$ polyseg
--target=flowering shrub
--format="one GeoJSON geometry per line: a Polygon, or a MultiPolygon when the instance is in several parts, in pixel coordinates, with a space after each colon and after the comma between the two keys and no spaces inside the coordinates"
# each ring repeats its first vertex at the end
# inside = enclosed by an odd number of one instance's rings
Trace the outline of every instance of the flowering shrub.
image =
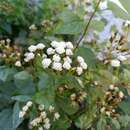
{"type": "Polygon", "coordinates": [[[0,3],[0,81],[0,130],[84,130],[130,130],[130,99],[129,95],[130,81],[130,36],[129,32],[130,28],[130,10],[129,6],[130,2],[127,0],[106,0],[81,0],[27,0],[17,1],[19,0],[1,0],[0,3]]]}

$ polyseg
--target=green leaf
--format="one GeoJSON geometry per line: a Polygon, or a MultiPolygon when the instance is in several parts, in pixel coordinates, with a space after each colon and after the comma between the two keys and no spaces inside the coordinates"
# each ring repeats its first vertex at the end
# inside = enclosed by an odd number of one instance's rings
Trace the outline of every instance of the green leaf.
{"type": "Polygon", "coordinates": [[[43,91],[36,93],[33,97],[33,101],[39,104],[44,104],[46,108],[47,106],[47,109],[50,105],[54,105],[55,95],[55,87],[53,86],[46,86],[46,87],[43,91]]]}
{"type": "Polygon", "coordinates": [[[22,123],[23,119],[19,118],[19,113],[20,111],[19,104],[20,103],[16,102],[13,109],[13,128],[15,129],[22,123]]]}
{"type": "Polygon", "coordinates": [[[129,114],[130,116],[130,109],[129,111],[130,107],[130,102],[128,101],[124,101],[119,104],[119,108],[126,114],[129,114]]]}
{"type": "Polygon", "coordinates": [[[122,18],[126,20],[130,19],[130,14],[125,13],[123,10],[116,5],[111,2],[108,3],[108,8],[112,10],[115,15],[116,16],[122,18]]]}
{"type": "Polygon", "coordinates": [[[102,21],[93,20],[90,24],[90,28],[96,29],[95,30],[100,32],[104,29],[105,25],[106,24],[102,21]]]}
{"type": "Polygon", "coordinates": [[[22,102],[26,102],[32,99],[31,98],[31,97],[27,95],[17,95],[19,96],[14,96],[13,95],[12,100],[14,100],[22,102]]]}
{"type": "Polygon", "coordinates": [[[12,116],[12,109],[8,108],[9,109],[4,109],[4,110],[0,112],[0,130],[13,130],[12,116]]]}
{"type": "MultiPolygon", "coordinates": [[[[55,121],[52,125],[51,130],[67,130],[67,127],[68,129],[71,125],[71,121],[66,117],[68,116],[63,115],[65,116],[61,116],[59,120],[55,121]]],[[[63,112],[63,114],[64,114],[64,113],[63,112]]],[[[60,113],[60,115],[61,115],[61,114],[60,113]]]]}
{"type": "Polygon", "coordinates": [[[84,25],[82,21],[72,21],[74,22],[62,23],[62,22],[58,24],[54,32],[56,34],[65,34],[74,35],[79,34],[83,31],[84,27],[84,25]]]}
{"type": "Polygon", "coordinates": [[[107,124],[105,119],[102,118],[98,121],[97,126],[97,130],[105,130],[107,124]]]}
{"type": "Polygon", "coordinates": [[[1,93],[0,94],[0,110],[4,108],[5,107],[9,106],[12,102],[11,97],[5,94],[1,93]]]}
{"type": "Polygon", "coordinates": [[[2,80],[4,82],[8,81],[12,79],[12,74],[13,76],[16,72],[17,71],[13,68],[10,68],[5,66],[0,66],[0,80],[2,80]]]}
{"type": "Polygon", "coordinates": [[[83,57],[84,58],[86,63],[87,63],[89,69],[90,68],[95,68],[96,62],[96,57],[92,50],[89,48],[83,47],[79,47],[76,52],[77,57],[78,55],[83,57]]]}
{"type": "Polygon", "coordinates": [[[15,84],[19,92],[19,94],[33,94],[35,92],[35,88],[32,77],[28,72],[24,71],[20,72],[16,74],[15,74],[14,78],[15,84]]]}
{"type": "Polygon", "coordinates": [[[119,117],[119,121],[121,124],[121,126],[126,127],[130,122],[130,116],[127,115],[123,115],[119,117]]]}
{"type": "Polygon", "coordinates": [[[96,113],[96,109],[97,109],[94,105],[91,109],[87,109],[85,113],[80,116],[80,117],[76,119],[75,124],[78,128],[85,129],[86,129],[90,128],[95,118],[96,113]]]}
{"type": "Polygon", "coordinates": [[[111,119],[112,125],[113,126],[115,130],[119,130],[120,129],[120,125],[118,121],[115,119],[111,119]]]}
{"type": "Polygon", "coordinates": [[[56,98],[56,104],[66,113],[70,115],[72,115],[76,113],[79,109],[79,105],[77,103],[74,107],[74,104],[73,106],[70,100],[70,94],[68,92],[64,92],[64,95],[60,96],[62,95],[57,95],[56,98]]]}
{"type": "Polygon", "coordinates": [[[130,9],[129,4],[130,6],[130,1],[128,0],[120,0],[120,1],[123,6],[127,11],[129,16],[130,16],[130,9]]]}
{"type": "Polygon", "coordinates": [[[49,86],[54,86],[54,81],[53,76],[48,74],[49,73],[43,72],[42,73],[39,77],[40,78],[39,81],[38,86],[39,90],[42,90],[49,86]]]}
{"type": "Polygon", "coordinates": [[[82,32],[84,28],[84,24],[83,20],[79,19],[81,18],[75,14],[71,11],[65,11],[67,10],[63,11],[59,16],[60,21],[61,20],[56,27],[56,29],[54,31],[55,34],[67,34],[74,35],[78,34],[82,32]]]}

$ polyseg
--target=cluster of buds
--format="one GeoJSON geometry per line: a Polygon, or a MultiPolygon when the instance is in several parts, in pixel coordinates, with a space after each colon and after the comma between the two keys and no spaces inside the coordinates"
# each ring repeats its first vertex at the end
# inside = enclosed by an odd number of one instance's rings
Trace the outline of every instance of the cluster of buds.
{"type": "Polygon", "coordinates": [[[46,46],[42,43],[38,43],[37,45],[32,45],[28,47],[28,51],[30,52],[27,52],[23,55],[25,56],[24,61],[27,62],[28,62],[34,59],[35,57],[35,52],[39,50],[43,50],[45,47],[46,46]]]}
{"type": "Polygon", "coordinates": [[[97,54],[97,57],[99,60],[104,62],[104,64],[111,63],[109,64],[113,67],[120,67],[121,63],[130,63],[130,50],[125,47],[126,39],[126,37],[125,36],[118,33],[112,33],[112,36],[111,36],[109,41],[107,45],[103,50],[102,48],[102,51],[97,54]]]}
{"type": "Polygon", "coordinates": [[[84,72],[82,71],[87,69],[87,65],[82,57],[80,56],[77,57],[77,60],[78,66],[76,67],[71,66],[73,65],[73,53],[74,47],[72,43],[70,42],[62,42],[64,41],[60,42],[54,41],[52,42],[50,47],[46,49],[46,52],[43,59],[42,64],[44,69],[49,68],[50,68],[56,71],[60,71],[60,72],[64,70],[68,71],[72,70],[76,70],[77,74],[80,75],[83,73],[84,72]]]}
{"type": "Polygon", "coordinates": [[[11,45],[10,41],[11,43],[11,40],[10,39],[6,39],[4,40],[0,40],[0,58],[6,63],[14,64],[15,66],[20,67],[22,66],[21,62],[21,58],[22,50],[21,48],[15,45],[11,45]]]}
{"type": "Polygon", "coordinates": [[[67,71],[72,71],[77,73],[77,75],[80,75],[84,72],[82,71],[87,69],[87,65],[84,60],[81,56],[77,56],[76,63],[77,63],[76,65],[73,61],[74,57],[73,55],[74,47],[72,43],[71,42],[67,42],[61,41],[63,42],[52,41],[50,45],[50,47],[46,47],[43,43],[40,43],[36,45],[33,45],[29,46],[28,51],[30,52],[25,53],[24,57],[25,55],[24,61],[27,62],[28,62],[34,59],[39,49],[40,50],[42,51],[42,54],[39,55],[41,55],[43,59],[42,60],[42,65],[44,69],[49,69],[49,68],[55,71],[60,71],[58,72],[67,71]]]}
{"type": "Polygon", "coordinates": [[[80,104],[84,101],[87,95],[87,93],[83,91],[79,91],[81,92],[71,94],[70,97],[70,101],[71,99],[72,105],[78,104],[76,103],[80,104]]]}
{"type": "Polygon", "coordinates": [[[22,111],[19,112],[19,118],[23,118],[27,113],[32,106],[33,105],[32,101],[28,101],[24,107],[23,105],[22,111]]]}
{"type": "Polygon", "coordinates": [[[31,122],[30,121],[29,128],[33,129],[32,128],[36,127],[39,129],[37,130],[50,129],[51,125],[51,122],[53,122],[59,119],[60,118],[60,114],[59,113],[55,111],[55,107],[51,106],[49,106],[48,110],[45,110],[45,106],[43,105],[39,105],[38,108],[38,117],[34,118],[31,122]],[[53,118],[52,118],[48,116],[53,115],[53,118]]]}
{"type": "Polygon", "coordinates": [[[105,96],[105,100],[104,104],[103,104],[101,109],[100,110],[101,113],[105,113],[107,116],[111,116],[116,117],[118,115],[116,111],[116,109],[119,103],[123,100],[124,96],[124,93],[123,92],[119,90],[119,88],[115,86],[112,84],[111,86],[110,84],[108,91],[107,91],[105,96]]]}

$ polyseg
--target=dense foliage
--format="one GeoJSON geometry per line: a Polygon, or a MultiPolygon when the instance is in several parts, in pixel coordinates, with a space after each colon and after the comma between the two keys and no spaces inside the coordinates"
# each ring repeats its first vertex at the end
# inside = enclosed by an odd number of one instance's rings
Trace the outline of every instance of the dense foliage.
{"type": "Polygon", "coordinates": [[[130,7],[129,9],[130,1],[128,0],[113,1],[111,0],[106,1],[100,0],[0,0],[0,130],[42,130],[46,129],[55,130],[130,130],[130,99],[129,95],[130,81],[130,37],[129,33],[130,27],[130,7]]]}

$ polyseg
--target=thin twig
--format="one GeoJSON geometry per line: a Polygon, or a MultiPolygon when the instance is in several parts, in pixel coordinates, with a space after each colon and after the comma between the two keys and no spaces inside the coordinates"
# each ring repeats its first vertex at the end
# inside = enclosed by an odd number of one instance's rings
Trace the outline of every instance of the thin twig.
{"type": "Polygon", "coordinates": [[[102,0],[99,0],[94,11],[89,20],[87,24],[83,33],[79,39],[76,45],[75,49],[77,49],[79,47],[80,43],[86,34],[90,24],[94,16],[98,9],[99,5],[101,1],[102,0]]]}

